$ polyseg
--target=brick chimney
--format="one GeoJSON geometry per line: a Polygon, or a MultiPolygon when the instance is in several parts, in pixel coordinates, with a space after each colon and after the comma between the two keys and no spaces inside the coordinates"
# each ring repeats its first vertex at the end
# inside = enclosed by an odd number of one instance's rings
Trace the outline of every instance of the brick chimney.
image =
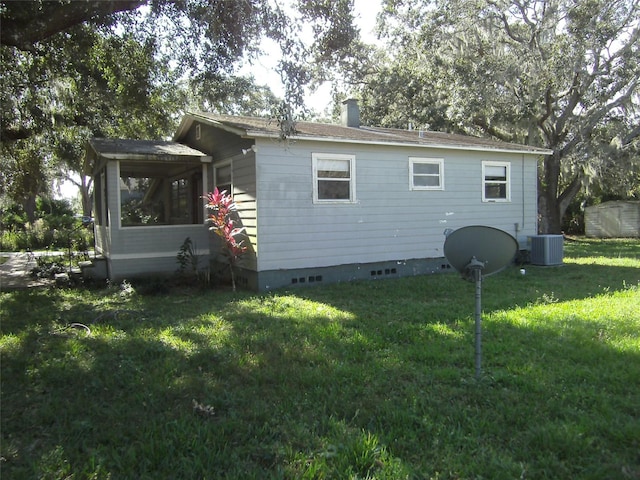
{"type": "Polygon", "coordinates": [[[356,99],[351,98],[343,101],[342,104],[342,110],[341,121],[343,126],[358,128],[360,127],[360,115],[358,103],[356,99]]]}

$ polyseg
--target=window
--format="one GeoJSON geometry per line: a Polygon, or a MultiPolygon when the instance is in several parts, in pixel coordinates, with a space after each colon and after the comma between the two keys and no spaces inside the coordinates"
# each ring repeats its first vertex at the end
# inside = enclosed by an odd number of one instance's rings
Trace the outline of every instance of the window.
{"type": "Polygon", "coordinates": [[[506,162],[487,162],[482,162],[483,186],[482,200],[487,202],[510,201],[510,164],[506,162]]]}
{"type": "Polygon", "coordinates": [[[335,202],[350,203],[355,201],[355,156],[351,155],[331,154],[324,154],[312,153],[313,183],[313,199],[314,203],[331,203],[335,202]]]}
{"type": "Polygon", "coordinates": [[[214,186],[218,188],[219,191],[226,191],[228,194],[233,196],[232,171],[231,163],[227,163],[225,164],[219,165],[214,168],[214,186]]]}
{"type": "Polygon", "coordinates": [[[189,183],[187,178],[181,178],[171,181],[171,217],[174,222],[178,221],[188,223],[190,210],[189,209],[189,183]]]}
{"type": "Polygon", "coordinates": [[[409,157],[410,175],[410,190],[444,190],[443,163],[443,159],[437,159],[409,157]]]}
{"type": "Polygon", "coordinates": [[[94,213],[96,225],[107,226],[109,225],[109,219],[107,207],[107,200],[106,169],[102,169],[99,174],[97,182],[94,185],[95,212],[94,213]]]}

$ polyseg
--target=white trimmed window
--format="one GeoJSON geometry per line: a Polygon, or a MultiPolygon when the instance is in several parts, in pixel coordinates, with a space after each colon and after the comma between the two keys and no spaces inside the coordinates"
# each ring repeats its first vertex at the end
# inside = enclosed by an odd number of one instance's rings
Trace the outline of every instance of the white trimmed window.
{"type": "Polygon", "coordinates": [[[510,201],[510,163],[506,162],[483,161],[482,166],[483,185],[482,194],[482,202],[506,202],[510,201]]]}
{"type": "Polygon", "coordinates": [[[444,167],[443,169],[444,160],[436,158],[427,158],[409,157],[410,181],[410,190],[444,190],[444,167]]]}
{"type": "Polygon", "coordinates": [[[355,155],[312,153],[313,185],[313,203],[351,203],[355,201],[355,155]]]}

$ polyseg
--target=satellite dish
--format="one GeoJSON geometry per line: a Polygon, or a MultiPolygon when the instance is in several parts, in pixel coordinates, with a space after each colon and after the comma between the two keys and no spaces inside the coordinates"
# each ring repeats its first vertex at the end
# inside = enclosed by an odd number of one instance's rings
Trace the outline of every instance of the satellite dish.
{"type": "Polygon", "coordinates": [[[482,273],[483,277],[499,272],[512,262],[518,249],[518,244],[515,238],[509,234],[499,229],[486,226],[468,226],[452,231],[447,235],[444,246],[444,254],[450,264],[460,273],[467,278],[469,262],[474,258],[483,264],[482,273]]]}
{"type": "Polygon", "coordinates": [[[510,264],[517,252],[518,244],[515,238],[506,232],[492,227],[482,226],[467,226],[453,231],[446,229],[445,234],[444,254],[450,264],[467,279],[476,282],[475,303],[475,350],[476,378],[479,379],[481,375],[481,320],[482,308],[481,304],[482,278],[500,271],[510,264]]]}

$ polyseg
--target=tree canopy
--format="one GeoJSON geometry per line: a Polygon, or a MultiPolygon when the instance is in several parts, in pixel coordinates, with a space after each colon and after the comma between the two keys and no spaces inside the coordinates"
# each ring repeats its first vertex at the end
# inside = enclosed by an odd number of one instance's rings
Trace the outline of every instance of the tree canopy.
{"type": "Polygon", "coordinates": [[[69,2],[59,1],[40,2],[34,1],[2,2],[0,6],[2,13],[2,28],[0,32],[0,41],[2,45],[12,46],[24,51],[33,50],[35,44],[70,28],[97,18],[104,18],[116,12],[136,9],[147,2],[140,0],[113,0],[108,2],[97,0],[78,2],[71,8],[67,7],[69,2]]]}
{"type": "MultiPolygon", "coordinates": [[[[312,79],[313,59],[322,60],[323,64],[341,58],[357,32],[353,25],[352,0],[299,2],[296,9],[287,11],[269,0],[225,1],[191,0],[90,0],[79,2],[64,0],[44,0],[25,2],[0,2],[1,23],[0,50],[2,65],[2,148],[0,194],[9,195],[26,205],[33,205],[35,196],[48,192],[52,176],[73,178],[87,169],[82,165],[84,140],[91,136],[162,138],[173,133],[180,114],[189,108],[210,108],[226,113],[264,114],[277,107],[283,99],[276,99],[267,87],[258,86],[253,78],[238,76],[238,66],[260,55],[263,39],[268,38],[283,51],[279,68],[286,90],[286,101],[294,107],[303,108],[303,87],[312,79]],[[315,34],[310,44],[305,44],[299,32],[305,25],[311,25],[315,34]],[[33,182],[34,178],[47,178],[46,182],[33,182]]],[[[81,175],[80,186],[88,209],[89,179],[81,175]]]]}
{"type": "MultiPolygon", "coordinates": [[[[379,31],[387,46],[385,52],[379,52],[376,61],[353,68],[351,78],[363,100],[363,117],[374,123],[405,128],[410,123],[440,130],[459,131],[548,148],[554,152],[543,160],[539,185],[541,231],[559,233],[564,212],[581,187],[595,186],[602,172],[630,171],[632,183],[637,177],[640,96],[638,86],[640,75],[640,4],[633,0],[447,0],[385,0],[379,31]]],[[[627,183],[627,192],[639,193],[638,186],[627,183]]]]}
{"type": "Polygon", "coordinates": [[[313,0],[282,3],[269,0],[120,0],[102,1],[36,0],[28,2],[0,1],[0,59],[2,63],[0,193],[24,204],[28,212],[38,194],[49,193],[53,178],[74,178],[83,193],[85,208],[89,209],[90,178],[78,174],[88,170],[82,163],[84,141],[89,137],[167,138],[185,109],[204,109],[227,113],[275,116],[304,114],[304,86],[337,77],[339,70],[361,100],[363,122],[404,129],[411,124],[437,130],[463,132],[548,148],[554,152],[542,160],[539,178],[539,205],[542,232],[560,232],[563,214],[579,191],[640,198],[640,93],[640,4],[635,0],[384,0],[379,22],[380,48],[360,43],[354,23],[353,0],[313,0]],[[253,78],[239,75],[239,67],[275,47],[282,53],[278,67],[287,97],[281,100],[253,78]]]}

